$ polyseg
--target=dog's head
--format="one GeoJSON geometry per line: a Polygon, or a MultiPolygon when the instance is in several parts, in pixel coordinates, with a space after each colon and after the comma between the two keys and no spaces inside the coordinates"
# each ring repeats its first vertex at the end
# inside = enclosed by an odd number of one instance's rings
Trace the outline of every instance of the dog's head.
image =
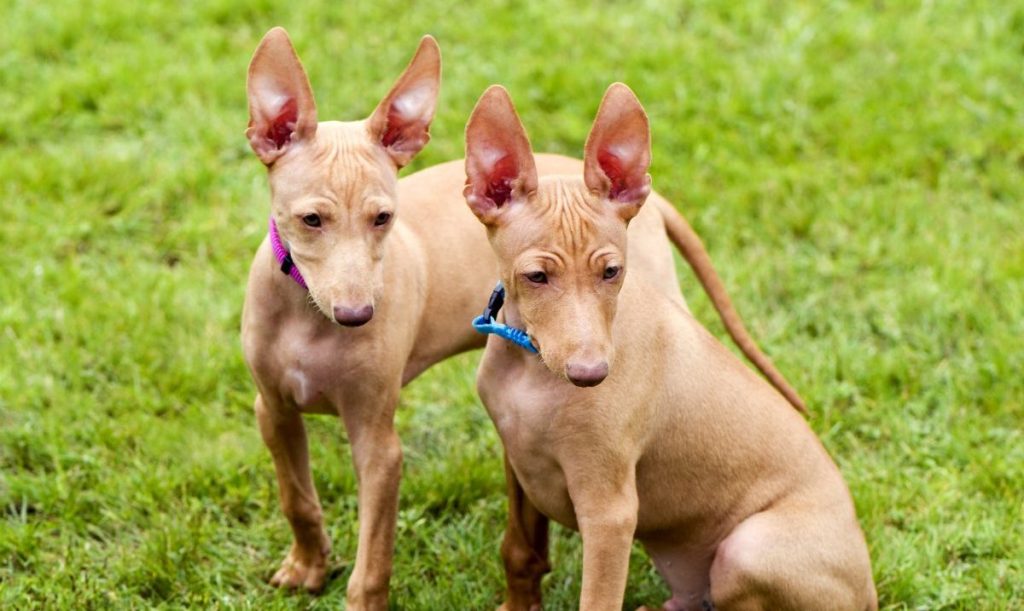
{"type": "Polygon", "coordinates": [[[515,304],[547,367],[578,386],[593,386],[606,379],[615,356],[611,333],[618,295],[625,275],[627,222],[637,214],[650,191],[650,135],[646,114],[631,89],[620,83],[612,85],[604,96],[585,148],[583,177],[538,177],[529,141],[506,89],[494,85],[480,99],[467,124],[467,182],[465,193],[469,206],[485,226],[498,259],[509,300],[515,304]]]}
{"type": "Polygon", "coordinates": [[[440,53],[435,39],[425,36],[405,71],[367,120],[348,122],[319,122],[310,83],[284,29],[275,27],[264,36],[250,63],[247,85],[250,119],[246,134],[256,155],[268,167],[273,217],[297,267],[305,278],[312,300],[325,316],[345,326],[359,326],[369,321],[383,288],[383,259],[386,239],[397,212],[397,172],[426,145],[440,85],[440,53]]]}

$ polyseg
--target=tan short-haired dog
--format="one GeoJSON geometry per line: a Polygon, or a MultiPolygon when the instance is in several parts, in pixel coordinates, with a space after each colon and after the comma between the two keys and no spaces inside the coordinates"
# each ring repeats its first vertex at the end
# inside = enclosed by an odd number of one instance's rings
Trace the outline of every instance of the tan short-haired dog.
{"type": "MultiPolygon", "coordinates": [[[[494,86],[482,96],[467,125],[467,203],[487,229],[507,294],[504,323],[527,331],[540,357],[498,337],[490,337],[478,375],[478,390],[502,438],[510,468],[510,525],[502,548],[509,582],[507,609],[537,608],[544,569],[546,516],[582,533],[583,574],[580,610],[622,609],[632,539],[640,539],[673,592],[664,609],[873,609],[877,607],[868,552],[847,487],[833,462],[801,416],[776,392],[724,348],[681,305],[677,285],[643,257],[634,256],[633,224],[642,217],[649,191],[650,135],[645,111],[627,86],[615,84],[606,92],[586,145],[583,176],[537,176],[528,140],[506,90],[494,86]]],[[[669,229],[682,219],[665,214],[669,229]]]]}
{"type": "Polygon", "coordinates": [[[386,609],[403,453],[392,422],[401,387],[436,361],[484,343],[467,325],[480,295],[491,287],[496,269],[482,230],[460,201],[464,176],[460,162],[443,164],[398,180],[397,173],[427,143],[440,83],[440,54],[436,41],[426,36],[403,74],[367,120],[318,123],[310,84],[284,29],[276,28],[267,33],[252,58],[248,78],[250,123],[247,135],[257,156],[267,165],[272,197],[270,229],[252,264],[242,319],[242,337],[245,356],[258,388],[255,411],[264,440],[274,459],[282,508],[294,534],[293,546],[271,581],[274,585],[319,591],[325,583],[330,545],[310,470],[302,413],[339,414],[346,427],[358,480],[359,544],[347,591],[348,609],[386,609]]]}

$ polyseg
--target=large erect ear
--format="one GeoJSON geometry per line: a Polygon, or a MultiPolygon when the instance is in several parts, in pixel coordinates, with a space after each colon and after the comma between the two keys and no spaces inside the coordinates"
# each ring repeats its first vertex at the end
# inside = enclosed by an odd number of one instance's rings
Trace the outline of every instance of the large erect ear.
{"type": "Polygon", "coordinates": [[[316,106],[307,76],[284,29],[276,26],[265,35],[253,56],[248,70],[247,89],[250,117],[249,125],[246,134],[255,153],[265,164],[270,165],[282,155],[295,143],[312,138],[315,134],[317,126],[316,106]]]}
{"type": "Polygon", "coordinates": [[[635,216],[650,193],[651,177],[647,174],[651,158],[649,125],[647,115],[634,93],[623,83],[614,83],[606,91],[585,146],[584,165],[584,175],[585,183],[590,191],[619,205],[619,213],[627,220],[635,216]]]}
{"type": "Polygon", "coordinates": [[[380,103],[367,121],[371,137],[380,142],[397,165],[401,167],[409,163],[430,140],[429,127],[434,115],[441,79],[441,59],[439,46],[433,37],[426,35],[422,39],[416,53],[391,90],[380,103]]]}
{"type": "Polygon", "coordinates": [[[468,205],[485,225],[494,225],[509,202],[526,197],[537,189],[537,172],[533,155],[527,135],[506,89],[498,85],[493,85],[486,90],[477,103],[468,121],[466,131],[466,164],[467,182],[464,192],[468,205]]]}

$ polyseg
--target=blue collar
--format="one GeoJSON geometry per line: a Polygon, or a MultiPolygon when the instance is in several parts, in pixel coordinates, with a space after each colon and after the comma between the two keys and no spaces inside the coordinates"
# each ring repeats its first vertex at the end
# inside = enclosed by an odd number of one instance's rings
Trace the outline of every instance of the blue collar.
{"type": "Polygon", "coordinates": [[[474,329],[482,334],[494,334],[518,345],[534,354],[539,353],[525,330],[512,327],[496,322],[494,318],[504,303],[505,291],[503,284],[499,280],[489,299],[487,306],[482,315],[475,318],[472,322],[474,329]]]}

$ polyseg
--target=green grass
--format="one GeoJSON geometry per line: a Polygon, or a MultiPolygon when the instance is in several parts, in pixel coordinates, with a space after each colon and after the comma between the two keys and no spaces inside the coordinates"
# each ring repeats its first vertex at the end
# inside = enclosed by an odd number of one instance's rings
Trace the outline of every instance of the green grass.
{"type": "MultiPolygon", "coordinates": [[[[415,167],[461,156],[463,124],[479,93],[493,81],[509,86],[537,149],[579,154],[600,96],[611,80],[632,85],[652,116],[655,187],[679,205],[699,230],[751,329],[811,404],[811,421],[847,477],[870,545],[881,604],[888,609],[1024,609],[1024,348],[1024,109],[1024,7],[1018,2],[707,2],[680,9],[673,3],[511,1],[485,9],[443,2],[257,2],[151,3],[16,0],[4,6],[0,43],[0,352],[0,608],[131,607],[335,608],[341,605],[355,547],[354,479],[342,428],[335,419],[310,418],[315,474],[335,546],[335,574],[323,597],[279,594],[264,583],[290,542],[278,505],[271,465],[250,415],[253,387],[240,356],[238,328],[247,265],[264,231],[269,198],[263,170],[241,136],[247,119],[243,80],[249,56],[266,28],[288,26],[310,74],[324,119],[364,117],[384,93],[425,31],[435,34],[444,51],[446,80],[432,142],[415,167]]],[[[498,440],[473,391],[475,353],[436,367],[406,389],[398,421],[406,453],[392,602],[399,609],[486,609],[498,604],[503,584],[497,550],[505,512],[498,440]]],[[[574,533],[555,532],[555,572],[545,581],[549,609],[571,609],[580,584],[580,545],[574,533]]],[[[667,591],[637,550],[627,593],[628,605],[659,602],[667,591]]],[[[699,317],[722,334],[707,301],[684,270],[680,280],[699,317]]]]}

